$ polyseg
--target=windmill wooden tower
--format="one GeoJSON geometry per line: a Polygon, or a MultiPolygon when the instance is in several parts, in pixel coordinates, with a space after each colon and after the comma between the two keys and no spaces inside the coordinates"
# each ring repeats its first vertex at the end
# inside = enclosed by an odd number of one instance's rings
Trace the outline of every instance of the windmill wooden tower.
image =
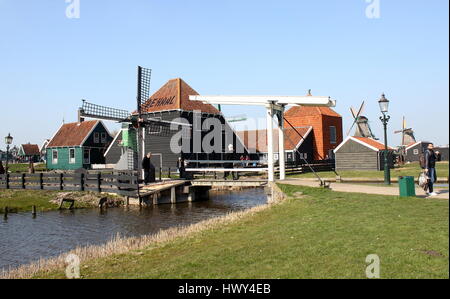
{"type": "MultiPolygon", "coordinates": [[[[80,120],[85,117],[90,118],[113,121],[122,123],[122,130],[123,136],[122,145],[122,155],[118,164],[121,170],[137,170],[141,173],[141,167],[139,162],[145,155],[145,131],[158,132],[156,135],[164,136],[170,134],[170,126],[175,122],[149,117],[146,113],[149,104],[148,100],[150,97],[150,83],[152,70],[138,66],[137,73],[137,85],[136,110],[132,112],[126,110],[108,107],[91,103],[82,99],[82,104],[78,112],[80,120]]],[[[189,126],[191,125],[180,123],[175,123],[180,126],[189,126]]]]}
{"type": "Polygon", "coordinates": [[[356,125],[356,127],[355,132],[353,136],[356,137],[360,137],[371,138],[377,140],[378,140],[372,132],[371,128],[370,127],[368,118],[362,115],[365,106],[365,102],[363,101],[358,111],[356,111],[352,106],[350,109],[353,118],[353,122],[350,128],[347,133],[347,136],[349,136],[354,126],[356,125]]]}

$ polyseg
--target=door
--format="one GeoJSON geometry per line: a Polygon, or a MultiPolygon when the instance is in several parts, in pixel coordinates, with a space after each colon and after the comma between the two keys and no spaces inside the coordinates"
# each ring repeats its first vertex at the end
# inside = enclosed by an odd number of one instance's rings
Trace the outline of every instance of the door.
{"type": "Polygon", "coordinates": [[[90,149],[84,149],[83,152],[83,164],[90,164],[90,149]]]}

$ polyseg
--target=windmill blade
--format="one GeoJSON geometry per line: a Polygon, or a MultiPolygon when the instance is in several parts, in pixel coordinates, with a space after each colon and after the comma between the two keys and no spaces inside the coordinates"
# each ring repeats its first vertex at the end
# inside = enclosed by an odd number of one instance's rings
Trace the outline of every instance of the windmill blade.
{"type": "Polygon", "coordinates": [[[355,119],[352,125],[348,131],[347,134],[347,136],[349,136],[354,126],[357,122],[358,118],[355,118],[355,119]]]}
{"type": "Polygon", "coordinates": [[[357,118],[359,118],[361,115],[365,107],[365,101],[363,101],[359,110],[357,114],[357,118]]]}
{"type": "Polygon", "coordinates": [[[405,131],[403,130],[398,130],[393,132],[395,133],[393,134],[397,134],[402,133],[405,131]]]}
{"type": "Polygon", "coordinates": [[[350,107],[350,110],[354,119],[358,118],[357,117],[357,114],[355,109],[352,107],[350,107]]]}
{"type": "Polygon", "coordinates": [[[145,107],[147,102],[150,97],[151,78],[152,70],[144,67],[138,66],[138,80],[137,89],[138,87],[137,96],[137,109],[139,116],[141,118],[141,114],[146,107],[145,107]]]}
{"type": "Polygon", "coordinates": [[[83,103],[79,110],[80,116],[90,118],[106,120],[122,122],[130,119],[130,112],[124,110],[108,107],[90,103],[83,99],[82,101],[83,103]]]}

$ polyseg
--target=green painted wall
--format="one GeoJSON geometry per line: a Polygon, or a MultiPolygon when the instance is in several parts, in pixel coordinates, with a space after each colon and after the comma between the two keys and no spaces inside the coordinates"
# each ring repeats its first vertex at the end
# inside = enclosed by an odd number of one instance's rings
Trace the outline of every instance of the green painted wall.
{"type": "Polygon", "coordinates": [[[82,154],[83,152],[81,147],[73,147],[75,150],[75,163],[69,163],[69,148],[47,148],[47,169],[71,170],[75,170],[83,167],[83,158],[82,154]],[[58,162],[54,165],[52,157],[54,149],[58,151],[58,162]]]}

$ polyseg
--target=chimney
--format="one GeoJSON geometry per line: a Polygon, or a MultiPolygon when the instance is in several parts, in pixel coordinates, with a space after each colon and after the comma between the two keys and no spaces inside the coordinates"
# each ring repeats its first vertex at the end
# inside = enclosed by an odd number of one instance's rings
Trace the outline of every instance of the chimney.
{"type": "Polygon", "coordinates": [[[78,123],[80,123],[84,122],[85,119],[81,116],[82,109],[80,108],[78,111],[78,123]]]}

